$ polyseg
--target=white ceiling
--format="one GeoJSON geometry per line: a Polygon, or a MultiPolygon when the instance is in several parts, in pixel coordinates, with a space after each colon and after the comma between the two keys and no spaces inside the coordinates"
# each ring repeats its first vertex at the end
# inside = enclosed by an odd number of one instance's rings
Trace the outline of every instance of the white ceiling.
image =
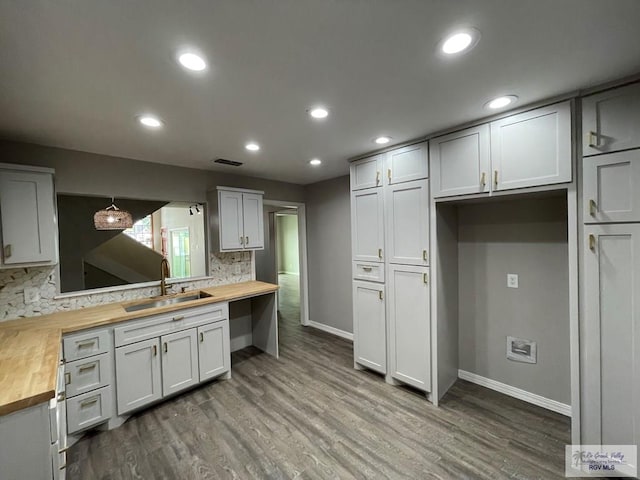
{"type": "Polygon", "coordinates": [[[385,133],[397,143],[487,115],[482,104],[500,94],[517,94],[522,104],[640,72],[638,37],[640,0],[223,0],[178,1],[172,0],[5,0],[0,3],[0,137],[168,164],[219,170],[304,184],[348,173],[346,158],[375,149],[372,138],[385,133]],[[457,26],[474,26],[482,32],[480,43],[471,51],[457,58],[444,59],[435,52],[439,40],[457,26]],[[175,61],[176,51],[191,45],[204,53],[211,65],[206,75],[187,74],[175,61]],[[167,122],[162,131],[151,132],[136,124],[136,114],[153,111],[167,122]],[[329,107],[331,116],[323,122],[312,121],[304,110],[318,102],[329,107]],[[211,160],[219,157],[246,162],[241,168],[214,166],[211,160]],[[248,140],[258,141],[263,149],[256,154],[243,149],[248,140]],[[325,162],[318,169],[307,165],[310,158],[319,157],[325,162]]]}

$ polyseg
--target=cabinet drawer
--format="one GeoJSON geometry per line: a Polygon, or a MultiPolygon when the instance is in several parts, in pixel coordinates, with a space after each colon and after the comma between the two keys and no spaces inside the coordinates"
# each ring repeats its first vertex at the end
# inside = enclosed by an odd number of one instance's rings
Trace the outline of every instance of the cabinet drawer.
{"type": "Polygon", "coordinates": [[[86,332],[66,336],[63,338],[64,354],[64,358],[66,362],[89,357],[109,351],[110,343],[109,332],[106,330],[100,330],[96,331],[86,332]]]}
{"type": "Polygon", "coordinates": [[[353,278],[356,279],[377,282],[384,283],[384,264],[368,262],[353,262],[353,278]]]}
{"type": "Polygon", "coordinates": [[[67,398],[103,387],[111,383],[112,371],[112,358],[110,353],[105,353],[96,356],[67,363],[65,366],[65,390],[67,398]]]}
{"type": "Polygon", "coordinates": [[[117,347],[141,341],[189,328],[196,327],[208,323],[228,319],[228,303],[221,303],[204,307],[174,311],[169,314],[163,314],[133,321],[123,326],[114,329],[115,343],[117,347]]]}
{"type": "Polygon", "coordinates": [[[71,434],[94,426],[108,420],[112,416],[111,387],[107,386],[100,389],[67,399],[67,423],[68,433],[71,434]]]}

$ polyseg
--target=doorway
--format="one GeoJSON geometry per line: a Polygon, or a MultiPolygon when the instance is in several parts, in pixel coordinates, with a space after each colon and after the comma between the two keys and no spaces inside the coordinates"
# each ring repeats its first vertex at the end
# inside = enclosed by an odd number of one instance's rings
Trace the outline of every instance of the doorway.
{"type": "Polygon", "coordinates": [[[304,325],[308,325],[308,293],[306,239],[306,220],[304,204],[269,200],[264,200],[264,231],[265,246],[264,250],[257,251],[255,257],[256,279],[262,281],[278,284],[280,288],[278,295],[278,307],[282,320],[304,325]]]}

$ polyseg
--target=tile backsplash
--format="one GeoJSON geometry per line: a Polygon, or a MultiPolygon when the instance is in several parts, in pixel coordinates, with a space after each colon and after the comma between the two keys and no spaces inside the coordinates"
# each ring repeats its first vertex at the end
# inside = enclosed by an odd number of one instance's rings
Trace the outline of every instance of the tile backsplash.
{"type": "MultiPolygon", "coordinates": [[[[137,299],[159,295],[159,286],[127,289],[108,292],[90,293],[56,299],[57,292],[56,281],[56,269],[52,267],[33,267],[16,269],[0,270],[0,321],[42,315],[60,311],[78,309],[103,304],[137,299]],[[30,301],[25,303],[25,290],[30,301]]],[[[210,278],[195,281],[171,282],[177,292],[183,287],[187,290],[193,290],[218,285],[234,283],[251,280],[252,264],[250,251],[210,254],[210,278]]]]}

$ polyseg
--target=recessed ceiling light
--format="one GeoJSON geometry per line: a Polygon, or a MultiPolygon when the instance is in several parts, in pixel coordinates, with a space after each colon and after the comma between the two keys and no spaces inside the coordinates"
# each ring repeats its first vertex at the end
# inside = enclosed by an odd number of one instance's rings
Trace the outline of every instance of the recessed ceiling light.
{"type": "Polygon", "coordinates": [[[466,51],[472,48],[478,43],[480,36],[480,32],[474,28],[465,28],[457,31],[448,36],[441,42],[440,47],[442,52],[448,55],[452,55],[466,51]]]}
{"type": "Polygon", "coordinates": [[[310,116],[316,119],[323,119],[327,117],[329,113],[327,109],[323,107],[315,107],[309,110],[308,111],[310,116]]]}
{"type": "Polygon", "coordinates": [[[514,95],[509,95],[505,96],[498,97],[486,103],[485,107],[489,109],[498,109],[503,108],[517,101],[518,97],[514,95]]]}
{"type": "Polygon", "coordinates": [[[315,158],[309,161],[310,165],[314,166],[318,166],[321,165],[322,161],[319,159],[315,158]]]}
{"type": "Polygon", "coordinates": [[[142,115],[138,117],[139,124],[140,123],[145,126],[151,128],[159,128],[163,126],[163,122],[159,118],[152,115],[142,115]]]}
{"type": "Polygon", "coordinates": [[[391,137],[387,136],[380,136],[376,138],[375,137],[374,141],[376,144],[383,145],[388,143],[391,141],[391,137]]]}
{"type": "Polygon", "coordinates": [[[256,143],[252,142],[245,144],[245,148],[250,151],[258,151],[260,150],[260,146],[256,143]]]}
{"type": "Polygon", "coordinates": [[[202,71],[206,69],[207,65],[205,60],[200,56],[194,53],[184,53],[178,56],[178,60],[181,65],[187,69],[194,71],[202,71]]]}

